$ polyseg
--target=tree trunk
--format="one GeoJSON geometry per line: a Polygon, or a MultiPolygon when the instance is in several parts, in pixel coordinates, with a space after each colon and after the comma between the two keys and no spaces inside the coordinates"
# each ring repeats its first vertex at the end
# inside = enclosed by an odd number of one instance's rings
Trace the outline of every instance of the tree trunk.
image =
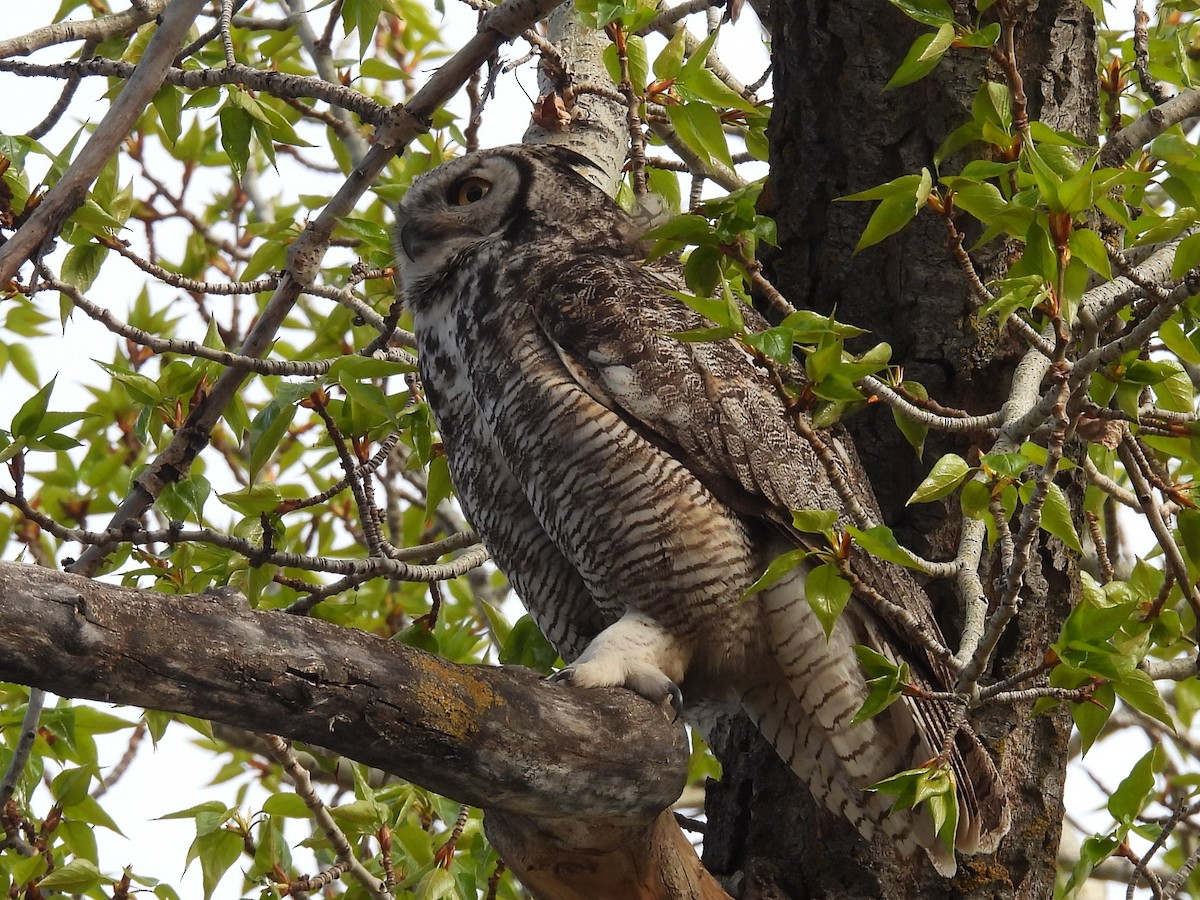
{"type": "MultiPolygon", "coordinates": [[[[879,0],[800,0],[772,4],[776,100],[771,126],[771,170],[761,210],[777,220],[779,245],[765,260],[771,281],[797,306],[836,313],[839,320],[871,329],[867,341],[891,343],[893,361],[941,403],[975,412],[996,410],[1003,404],[1019,347],[998,336],[995,320],[978,321],[969,287],[947,249],[944,223],[925,212],[893,239],[853,255],[874,204],[833,202],[838,198],[929,167],[945,135],[969,118],[972,99],[984,80],[1003,80],[985,51],[951,50],[932,74],[916,84],[884,92],[883,87],[923,28],[879,0]]],[[[744,898],[1042,898],[1051,895],[1060,828],[1069,720],[1064,711],[1032,719],[1027,706],[984,709],[975,716],[976,728],[998,758],[1014,804],[1013,828],[995,857],[960,857],[959,875],[947,883],[926,864],[908,866],[883,846],[867,846],[846,823],[817,807],[750,725],[741,719],[713,741],[725,774],[709,791],[705,864],[744,898]]],[[[1018,29],[1017,57],[1029,99],[1029,115],[1095,143],[1098,120],[1094,21],[1081,1],[1056,0],[1035,5],[1018,29]]],[[[848,421],[881,503],[885,520],[908,545],[936,560],[955,556],[957,503],[903,506],[932,461],[951,449],[965,457],[990,443],[985,434],[955,441],[930,434],[922,464],[880,405],[848,421]]],[[[997,676],[1011,674],[1040,662],[1076,592],[1075,563],[1056,541],[1047,541],[1031,561],[1021,613],[1002,643],[997,676]]],[[[945,585],[931,585],[947,634],[956,634],[954,598],[945,585]]],[[[975,259],[984,276],[999,273],[1002,262],[994,251],[975,259]]],[[[965,159],[950,158],[941,173],[956,172],[965,159]]]]}

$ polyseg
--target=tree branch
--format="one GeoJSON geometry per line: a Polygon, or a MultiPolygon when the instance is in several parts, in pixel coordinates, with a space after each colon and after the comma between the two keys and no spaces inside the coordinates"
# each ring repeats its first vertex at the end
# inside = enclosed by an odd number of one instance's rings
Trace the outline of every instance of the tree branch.
{"type": "Polygon", "coordinates": [[[0,41],[0,58],[25,55],[56,44],[78,41],[101,42],[119,34],[130,34],[146,23],[154,20],[168,6],[168,0],[145,0],[140,3],[134,3],[129,9],[91,19],[61,21],[37,29],[24,35],[0,41]]]}
{"type": "Polygon", "coordinates": [[[549,896],[587,897],[597,865],[632,865],[644,890],[622,896],[653,898],[717,898],[725,895],[704,870],[667,809],[685,785],[689,751],[686,733],[659,708],[622,689],[580,690],[553,685],[527,669],[454,664],[413,648],[310,618],[248,609],[237,596],[160,594],[105,584],[28,564],[0,563],[0,680],[36,686],[61,695],[162,709],[214,720],[238,728],[271,731],[343,754],[496,815],[504,854],[513,857],[518,874],[552,856],[562,865],[534,872],[549,896]]]}
{"type": "Polygon", "coordinates": [[[688,754],[686,737],[662,710],[624,690],[583,691],[555,686],[525,668],[457,665],[413,648],[307,617],[252,610],[238,597],[228,600],[216,595],[165,595],[107,584],[31,565],[0,562],[0,679],[40,687],[61,695],[168,710],[313,743],[422,784],[429,789],[472,805],[540,816],[652,816],[675,800],[684,785],[688,754]]]}
{"type": "Polygon", "coordinates": [[[37,252],[47,238],[57,233],[62,224],[84,201],[88,188],[161,86],[165,72],[169,68],[205,0],[173,0],[160,18],[160,23],[131,77],[77,157],[23,225],[0,249],[0,285],[12,280],[20,266],[37,252]]]}

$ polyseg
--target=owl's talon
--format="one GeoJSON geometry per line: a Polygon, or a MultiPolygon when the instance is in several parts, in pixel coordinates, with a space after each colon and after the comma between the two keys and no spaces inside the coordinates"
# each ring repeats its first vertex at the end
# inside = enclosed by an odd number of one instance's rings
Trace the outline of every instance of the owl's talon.
{"type": "Polygon", "coordinates": [[[674,714],[672,721],[673,724],[678,721],[683,711],[683,696],[679,687],[673,682],[669,682],[668,690],[670,701],[674,714]]]}
{"type": "Polygon", "coordinates": [[[661,703],[664,698],[669,700],[673,713],[672,722],[678,721],[683,712],[683,694],[676,684],[657,670],[640,669],[627,671],[624,680],[611,680],[597,676],[600,670],[592,663],[580,661],[547,676],[546,681],[580,687],[597,687],[618,686],[623,687],[654,703],[661,703]]]}

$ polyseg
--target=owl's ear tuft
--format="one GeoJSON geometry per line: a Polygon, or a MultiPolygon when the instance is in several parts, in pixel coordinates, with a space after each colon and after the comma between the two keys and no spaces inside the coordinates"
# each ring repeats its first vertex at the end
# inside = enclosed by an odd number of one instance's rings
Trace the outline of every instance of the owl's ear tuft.
{"type": "Polygon", "coordinates": [[[582,176],[582,170],[603,171],[602,167],[584,154],[565,145],[553,144],[540,144],[536,146],[538,151],[550,159],[562,165],[575,170],[582,176]]]}

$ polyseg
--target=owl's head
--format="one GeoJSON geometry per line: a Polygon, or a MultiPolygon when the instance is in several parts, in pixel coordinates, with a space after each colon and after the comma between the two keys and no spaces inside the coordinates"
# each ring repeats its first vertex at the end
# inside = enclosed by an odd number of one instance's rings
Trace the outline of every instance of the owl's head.
{"type": "Polygon", "coordinates": [[[631,244],[633,228],[626,214],[601,190],[590,183],[577,171],[594,165],[589,160],[568,148],[549,145],[512,145],[472,153],[439,166],[415,181],[400,204],[395,245],[406,293],[465,264],[471,255],[488,249],[502,257],[518,245],[561,248],[565,243],[573,247],[619,252],[631,244]]]}

